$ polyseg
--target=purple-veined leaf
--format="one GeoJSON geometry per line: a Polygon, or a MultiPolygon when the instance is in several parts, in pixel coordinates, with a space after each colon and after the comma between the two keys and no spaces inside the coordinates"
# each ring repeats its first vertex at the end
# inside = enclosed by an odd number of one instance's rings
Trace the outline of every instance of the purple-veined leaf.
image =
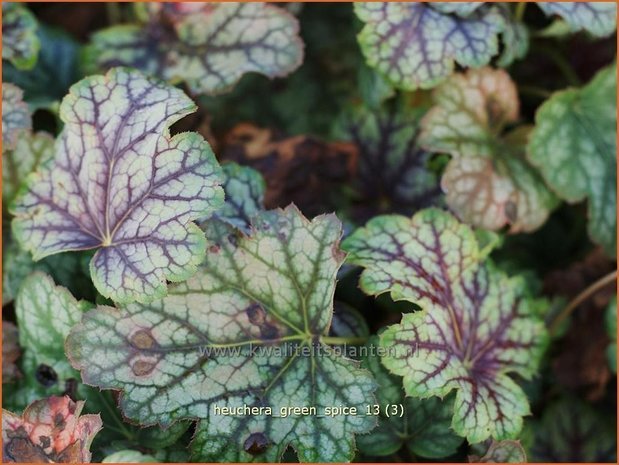
{"type": "Polygon", "coordinates": [[[73,463],[90,462],[91,454],[89,449],[94,436],[102,429],[102,422],[99,415],[80,415],[84,405],[82,401],[74,402],[67,396],[62,397],[52,397],[35,401],[25,409],[21,417],[4,409],[2,415],[3,462],[58,463],[73,463]]]}
{"type": "Polygon", "coordinates": [[[588,199],[588,232],[593,241],[601,245],[609,255],[616,256],[617,219],[616,214],[617,124],[616,105],[617,85],[616,64],[600,70],[588,84],[579,89],[569,89],[556,93],[539,107],[535,117],[536,125],[531,135],[528,146],[528,159],[537,167],[548,184],[561,198],[573,203],[588,199]]]}
{"type": "Polygon", "coordinates": [[[617,12],[617,7],[616,2],[608,2],[603,1],[599,2],[537,2],[540,8],[548,15],[558,16],[565,20],[573,31],[578,31],[585,30],[594,36],[599,37],[604,37],[610,35],[616,30],[617,12]]]}
{"type": "Polygon", "coordinates": [[[454,13],[460,16],[465,17],[467,16],[480,7],[484,5],[485,2],[427,2],[432,8],[443,13],[449,14],[454,13]]]}
{"type": "Polygon", "coordinates": [[[441,181],[448,205],[461,219],[478,227],[495,230],[509,224],[510,232],[533,231],[543,224],[556,204],[556,198],[546,187],[542,178],[524,157],[529,128],[522,126],[504,134],[505,126],[516,123],[519,112],[519,104],[516,88],[506,71],[487,68],[478,70],[470,70],[464,74],[456,74],[435,90],[435,106],[423,117],[420,145],[430,151],[448,153],[453,157],[446,168],[441,181]]]}
{"type": "Polygon", "coordinates": [[[81,370],[83,382],[105,389],[122,390],[120,405],[125,415],[144,424],[160,423],[163,427],[183,418],[200,420],[191,446],[197,461],[276,461],[290,445],[296,450],[301,461],[344,461],[353,459],[354,434],[368,432],[375,424],[374,418],[362,414],[367,404],[373,404],[375,384],[371,376],[354,361],[326,351],[337,271],[344,257],[339,248],[341,225],[334,215],[322,215],[309,222],[294,206],[283,210],[264,212],[254,217],[250,236],[221,221],[212,220],[204,227],[210,246],[200,271],[190,279],[171,288],[168,297],[147,305],[132,303],[119,309],[101,306],[85,315],[81,323],[73,328],[66,342],[67,353],[75,367],[81,370]],[[217,414],[215,407],[243,408],[244,404],[251,407],[272,407],[272,415],[217,414]],[[356,406],[360,415],[324,416],[324,407],[334,405],[356,406]],[[281,417],[281,407],[316,406],[316,415],[281,417]]]}
{"type": "Polygon", "coordinates": [[[66,251],[98,249],[90,264],[91,278],[101,294],[119,302],[137,301],[146,302],[166,294],[166,280],[181,281],[194,273],[203,257],[206,246],[204,236],[192,220],[207,215],[223,204],[223,192],[220,186],[221,171],[208,144],[197,133],[183,133],[171,137],[168,129],[171,124],[194,110],[196,106],[182,91],[146,77],[139,71],[117,68],[102,76],[91,76],[75,84],[61,104],[60,117],[66,124],[56,143],[54,161],[28,178],[28,189],[16,199],[12,211],[15,216],[12,224],[15,237],[25,249],[31,251],[35,260],[66,251]]]}
{"type": "Polygon", "coordinates": [[[366,219],[377,213],[395,212],[405,214],[411,214],[421,208],[438,204],[442,199],[438,176],[428,168],[430,153],[422,149],[418,144],[421,112],[387,107],[371,110],[363,106],[356,106],[343,114],[336,123],[333,135],[339,139],[353,142],[358,150],[358,160],[355,186],[359,205],[354,207],[356,211],[354,216],[366,219]]]}
{"type": "Polygon", "coordinates": [[[91,65],[98,69],[121,65],[132,66],[169,81],[185,81],[194,93],[218,94],[229,90],[245,73],[258,72],[271,78],[286,76],[297,68],[303,60],[303,44],[299,36],[299,27],[296,18],[281,8],[259,2],[241,3],[150,4],[146,6],[139,6],[141,23],[137,24],[114,26],[94,34],[87,55],[91,65]]]}
{"type": "Polygon", "coordinates": [[[594,407],[573,396],[569,395],[555,401],[545,407],[542,419],[532,422],[533,440],[527,452],[532,462],[550,462],[554,463],[567,462],[579,463],[604,462],[616,463],[617,459],[616,423],[594,407]]]}
{"type": "Polygon", "coordinates": [[[508,375],[516,374],[528,379],[534,375],[546,344],[547,336],[545,328],[527,294],[524,281],[517,278],[509,278],[491,264],[481,261],[484,255],[471,228],[458,222],[451,214],[435,209],[425,209],[410,218],[395,215],[376,217],[344,241],[343,248],[349,252],[348,262],[365,267],[360,279],[360,286],[367,294],[374,295],[390,292],[393,299],[414,302],[423,310],[404,315],[401,323],[387,328],[379,337],[386,354],[381,361],[391,372],[404,377],[404,388],[408,396],[423,398],[435,396],[443,397],[455,389],[456,395],[452,424],[453,430],[473,443],[492,437],[496,439],[514,438],[521,430],[524,416],[530,413],[527,397],[521,387],[508,375]]]}
{"type": "MultiPolygon", "coordinates": [[[[498,51],[498,34],[503,27],[503,18],[496,7],[492,5],[484,5],[471,13],[465,18],[440,12],[435,5],[426,3],[370,2],[371,3],[354,3],[355,13],[365,25],[358,37],[364,55],[368,64],[382,73],[397,87],[408,90],[433,87],[450,75],[456,63],[462,66],[475,67],[485,66],[498,51]]],[[[462,7],[437,6],[441,9],[462,10],[462,7]]]]}
{"type": "Polygon", "coordinates": [[[405,396],[400,378],[392,374],[385,368],[376,352],[378,345],[378,336],[372,336],[367,345],[368,352],[362,363],[374,376],[378,384],[376,396],[380,410],[377,427],[369,434],[358,437],[358,445],[361,452],[370,456],[386,456],[394,453],[404,446],[414,455],[428,458],[443,458],[455,453],[463,440],[452,431],[450,426],[453,413],[454,396],[450,395],[444,399],[433,398],[419,399],[405,396]],[[403,405],[403,416],[390,414],[391,405],[403,405]]]}
{"type": "Polygon", "coordinates": [[[22,133],[30,131],[32,127],[31,114],[27,104],[23,100],[23,91],[18,87],[12,84],[2,82],[2,137],[3,151],[14,149],[22,133]]]}
{"type": "Polygon", "coordinates": [[[25,6],[18,3],[2,2],[2,59],[10,61],[16,68],[24,70],[31,69],[36,63],[40,47],[40,43],[37,33],[38,24],[35,18],[32,14],[25,6]]]}

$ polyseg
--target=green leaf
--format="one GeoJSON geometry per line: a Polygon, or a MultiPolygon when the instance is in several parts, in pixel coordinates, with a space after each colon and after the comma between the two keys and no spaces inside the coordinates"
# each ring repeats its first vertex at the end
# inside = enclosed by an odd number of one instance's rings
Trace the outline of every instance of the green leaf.
{"type": "Polygon", "coordinates": [[[584,30],[596,37],[603,37],[611,35],[616,29],[617,6],[615,2],[537,2],[540,8],[549,16],[558,16],[565,20],[570,26],[572,31],[579,31],[584,30]]]}
{"type": "Polygon", "coordinates": [[[561,198],[571,203],[588,199],[589,216],[588,229],[593,241],[603,246],[606,252],[612,256],[616,255],[616,113],[616,72],[614,64],[602,70],[585,87],[557,92],[538,109],[535,117],[536,125],[529,142],[528,153],[531,163],[537,166],[547,182],[561,198]]]}
{"type": "Polygon", "coordinates": [[[501,42],[503,47],[500,55],[496,62],[499,67],[508,67],[515,61],[524,58],[528,52],[529,48],[529,31],[527,26],[523,22],[519,21],[514,18],[510,8],[510,4],[500,4],[499,7],[504,19],[504,26],[501,32],[501,42]]]}
{"type": "Polygon", "coordinates": [[[23,186],[28,175],[44,165],[53,158],[54,150],[54,139],[50,134],[43,132],[36,133],[25,133],[20,136],[12,150],[3,150],[2,159],[2,197],[4,205],[10,205],[15,198],[20,188],[23,186]]]}
{"type": "Polygon", "coordinates": [[[225,201],[224,206],[213,216],[249,234],[251,220],[256,214],[264,209],[264,196],[266,187],[265,182],[261,174],[252,168],[239,165],[235,163],[226,163],[222,165],[224,181],[222,185],[225,195],[225,201]]]}
{"type": "Polygon", "coordinates": [[[492,440],[485,453],[482,457],[474,456],[469,457],[469,462],[474,463],[527,463],[527,458],[526,453],[519,441],[511,440],[496,441],[492,440]]]}
{"type": "Polygon", "coordinates": [[[171,288],[168,297],[149,305],[131,304],[119,309],[101,306],[85,315],[81,324],[74,327],[66,343],[67,352],[74,366],[81,370],[84,382],[101,388],[123,390],[120,404],[125,416],[145,424],[158,423],[165,427],[180,419],[200,419],[192,446],[195,458],[201,461],[277,461],[289,446],[294,447],[301,461],[345,461],[353,458],[354,434],[367,432],[375,425],[374,419],[363,415],[322,416],[324,407],[336,405],[356,406],[362,414],[366,404],[374,403],[372,377],[354,361],[326,352],[336,274],[344,258],[338,246],[342,226],[334,215],[322,215],[308,222],[294,206],[284,210],[265,212],[254,218],[250,237],[217,220],[206,225],[206,235],[212,244],[200,272],[190,279],[171,288]],[[244,406],[271,407],[273,415],[218,415],[214,406],[240,408],[244,406]],[[318,415],[280,417],[280,407],[316,407],[318,415]],[[319,357],[313,350],[323,350],[319,357]]]}
{"type": "Polygon", "coordinates": [[[435,91],[435,105],[422,120],[421,146],[434,152],[449,153],[452,157],[446,168],[441,181],[449,207],[464,221],[485,229],[496,230],[508,225],[512,233],[533,231],[543,224],[556,204],[556,198],[546,187],[540,175],[530,166],[525,158],[525,147],[529,128],[521,126],[505,134],[505,128],[518,120],[519,104],[516,88],[506,71],[484,68],[454,75],[435,91]]]}
{"type": "MultiPolygon", "coordinates": [[[[49,276],[41,272],[35,272],[26,278],[19,289],[15,302],[15,312],[20,330],[19,335],[20,344],[24,349],[21,365],[21,370],[24,374],[3,404],[9,403],[15,410],[20,410],[35,399],[52,395],[60,395],[66,390],[69,379],[76,383],[79,379],[79,373],[71,367],[64,353],[64,343],[71,327],[80,322],[83,312],[93,306],[83,301],[77,301],[65,287],[57,286],[49,276]]],[[[83,386],[79,385],[77,389],[81,398],[87,396],[83,386]]]]}
{"type": "Polygon", "coordinates": [[[454,454],[463,440],[452,431],[450,426],[453,413],[454,395],[443,400],[436,398],[418,399],[405,396],[400,379],[392,374],[381,364],[380,359],[376,353],[379,337],[373,336],[367,346],[367,356],[363,361],[363,366],[369,369],[377,381],[377,400],[380,410],[377,428],[367,435],[360,436],[357,442],[361,452],[371,456],[385,456],[395,453],[404,445],[413,454],[428,458],[442,458],[454,454]],[[387,414],[390,405],[403,405],[404,411],[403,416],[387,414]]]}
{"type": "Polygon", "coordinates": [[[606,310],[606,321],[605,321],[607,333],[610,339],[610,342],[607,348],[607,357],[609,365],[613,373],[617,374],[617,299],[615,295],[606,310]]]}
{"type": "Polygon", "coordinates": [[[393,373],[404,377],[404,387],[407,395],[418,398],[441,397],[456,389],[452,428],[473,443],[492,437],[496,439],[514,438],[521,430],[524,415],[531,413],[525,393],[508,374],[514,374],[529,379],[535,374],[547,340],[546,329],[529,301],[523,280],[507,277],[490,263],[481,263],[483,255],[472,230],[447,213],[436,209],[427,209],[419,212],[411,219],[401,216],[381,216],[374,219],[345,240],[343,247],[349,254],[349,262],[366,268],[360,277],[360,286],[366,294],[377,295],[390,291],[393,300],[404,300],[417,304],[423,310],[403,315],[402,323],[387,328],[380,336],[382,346],[386,352],[382,362],[393,373]]]}
{"type": "Polygon", "coordinates": [[[437,175],[428,167],[430,154],[418,145],[420,112],[394,106],[372,110],[364,106],[355,106],[344,112],[336,122],[333,132],[335,138],[353,142],[359,150],[355,188],[358,199],[354,208],[359,211],[355,216],[367,218],[377,213],[394,212],[410,214],[424,207],[440,203],[441,193],[437,175]]]}
{"type": "Polygon", "coordinates": [[[9,63],[3,65],[2,74],[4,80],[15,84],[24,90],[24,97],[32,108],[49,108],[56,102],[61,100],[67,93],[71,85],[78,80],[77,63],[79,45],[71,36],[60,30],[53,29],[42,24],[38,31],[38,36],[41,43],[41,48],[36,65],[31,70],[21,70],[9,63]]]}
{"type": "Polygon", "coordinates": [[[115,68],[103,76],[91,76],[75,84],[61,104],[60,114],[65,126],[56,144],[55,160],[29,177],[28,188],[17,198],[11,211],[16,216],[12,224],[14,235],[22,247],[32,253],[35,261],[63,251],[97,250],[90,263],[91,277],[98,291],[104,296],[119,302],[137,301],[146,302],[166,295],[166,280],[181,281],[193,274],[203,257],[206,244],[203,235],[192,220],[210,214],[223,204],[223,192],[220,186],[220,169],[207,142],[198,133],[180,133],[171,138],[168,128],[174,122],[195,110],[195,105],[182,91],[147,77],[135,70],[115,68]]]}
{"type": "Polygon", "coordinates": [[[115,26],[98,32],[92,36],[92,44],[86,52],[86,61],[96,68],[107,68],[120,65],[135,67],[143,71],[173,82],[186,81],[193,93],[218,94],[230,90],[246,73],[257,72],[272,78],[286,76],[299,67],[303,59],[303,44],[298,34],[299,28],[297,20],[282,8],[262,3],[151,4],[143,7],[141,24],[115,26]]]}
{"type": "Polygon", "coordinates": [[[31,113],[28,106],[23,100],[23,91],[18,87],[12,84],[2,82],[2,138],[3,152],[7,150],[11,150],[15,148],[19,139],[24,132],[29,132],[32,127],[31,113]]]}
{"type": "Polygon", "coordinates": [[[144,454],[136,450],[127,449],[118,451],[107,456],[102,460],[102,463],[153,463],[157,461],[152,455],[144,454]]]}
{"type": "Polygon", "coordinates": [[[487,64],[498,51],[498,34],[503,26],[503,19],[496,7],[489,5],[478,8],[465,18],[440,12],[436,9],[456,11],[471,10],[473,5],[456,6],[422,3],[402,3],[401,2],[354,3],[356,16],[366,24],[358,36],[361,49],[369,65],[385,75],[396,87],[407,90],[434,87],[452,73],[456,63],[466,67],[479,67],[487,64]]]}
{"type": "Polygon", "coordinates": [[[40,46],[40,43],[36,33],[38,25],[34,16],[24,5],[17,3],[2,3],[2,59],[10,62],[16,67],[20,69],[30,69],[35,65],[40,46]]]}
{"type": "Polygon", "coordinates": [[[606,417],[586,403],[572,396],[566,396],[552,403],[545,408],[542,419],[533,423],[534,437],[528,452],[531,462],[581,462],[616,462],[616,421],[613,415],[606,417]]]}
{"type": "Polygon", "coordinates": [[[62,397],[52,397],[35,401],[26,408],[21,417],[5,410],[2,411],[3,462],[66,463],[81,463],[90,462],[91,456],[89,448],[94,436],[102,429],[102,422],[99,415],[80,415],[85,402],[74,402],[67,396],[62,397]]]}

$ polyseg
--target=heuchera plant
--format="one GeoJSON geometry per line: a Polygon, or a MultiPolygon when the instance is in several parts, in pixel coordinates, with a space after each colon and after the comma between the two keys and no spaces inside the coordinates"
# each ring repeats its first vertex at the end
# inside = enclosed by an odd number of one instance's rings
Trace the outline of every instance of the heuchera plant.
{"type": "Polygon", "coordinates": [[[100,7],[84,3],[60,22],[57,8],[3,3],[2,168],[2,303],[3,461],[10,462],[460,462],[616,462],[616,367],[617,333],[616,278],[616,4],[608,2],[378,2],[348,4],[180,3],[120,3],[100,7]]]}

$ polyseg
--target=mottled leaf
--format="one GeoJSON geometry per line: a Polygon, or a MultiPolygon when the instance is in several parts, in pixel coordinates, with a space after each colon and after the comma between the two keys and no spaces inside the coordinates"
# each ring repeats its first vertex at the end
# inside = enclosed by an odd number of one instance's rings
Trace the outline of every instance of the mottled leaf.
{"type": "Polygon", "coordinates": [[[22,250],[16,242],[8,235],[4,235],[2,246],[2,301],[3,305],[13,301],[23,281],[33,272],[37,270],[44,272],[52,276],[57,283],[68,288],[73,293],[81,298],[95,299],[95,291],[90,279],[88,271],[88,258],[82,254],[76,254],[68,252],[48,257],[37,262],[33,261],[30,253],[22,250]]]}
{"type": "Polygon", "coordinates": [[[479,70],[470,70],[465,74],[456,74],[435,91],[435,105],[422,120],[421,145],[431,151],[449,153],[452,157],[444,172],[441,182],[449,206],[462,220],[481,228],[496,230],[506,225],[510,225],[510,232],[533,231],[543,224],[556,203],[555,197],[549,192],[540,176],[527,162],[524,155],[529,127],[518,127],[505,135],[504,129],[518,120],[519,105],[516,88],[506,71],[484,68],[479,70]]]}
{"type": "Polygon", "coordinates": [[[616,462],[616,430],[614,418],[607,418],[589,405],[575,397],[569,396],[552,403],[545,408],[542,419],[533,423],[534,437],[528,452],[531,462],[616,462]]]}
{"type": "Polygon", "coordinates": [[[452,428],[473,443],[492,437],[496,439],[514,438],[521,430],[524,415],[530,414],[527,398],[520,386],[508,375],[515,374],[529,380],[535,373],[547,339],[545,328],[529,301],[523,279],[509,278],[490,263],[482,263],[482,255],[473,231],[446,212],[427,208],[409,219],[402,216],[383,216],[375,218],[344,241],[344,249],[350,253],[348,261],[366,268],[360,278],[361,289],[372,296],[389,292],[394,300],[405,300],[417,304],[422,310],[404,315],[401,323],[387,328],[380,336],[382,346],[387,352],[382,361],[391,372],[404,377],[404,387],[407,395],[420,398],[435,396],[442,397],[456,389],[452,428]]]}
{"type": "Polygon", "coordinates": [[[35,272],[26,278],[21,285],[15,301],[15,312],[20,330],[20,344],[24,349],[21,365],[24,375],[14,387],[4,403],[19,411],[35,399],[52,395],[61,395],[69,388],[68,384],[74,383],[73,394],[85,398],[86,392],[79,383],[79,373],[72,368],[64,353],[64,342],[72,326],[80,322],[83,312],[93,306],[83,301],[77,301],[68,290],[60,286],[56,286],[49,276],[41,272],[35,272]]]}
{"type": "Polygon", "coordinates": [[[561,198],[572,203],[588,199],[589,217],[588,231],[593,241],[602,245],[608,254],[616,256],[616,120],[616,70],[614,64],[599,72],[587,85],[579,89],[570,89],[556,93],[537,110],[535,130],[531,134],[528,151],[530,161],[537,166],[547,182],[561,198]]]}
{"type": "Polygon", "coordinates": [[[24,5],[17,3],[2,3],[2,59],[7,60],[20,69],[30,69],[35,65],[40,46],[39,40],[37,36],[37,21],[30,11],[24,5]]]}
{"type": "Polygon", "coordinates": [[[501,34],[502,51],[496,62],[499,67],[508,67],[515,61],[525,57],[529,49],[529,31],[526,24],[514,18],[509,4],[500,4],[499,7],[504,19],[504,25],[501,34]]]}
{"type": "Polygon", "coordinates": [[[297,20],[285,10],[272,5],[256,2],[242,3],[150,4],[143,11],[141,24],[115,26],[98,32],[92,36],[92,43],[87,53],[98,68],[106,68],[120,65],[131,66],[170,81],[184,80],[194,93],[217,94],[228,90],[237,83],[244,74],[254,72],[263,74],[271,78],[285,76],[295,70],[303,61],[303,44],[298,35],[299,29],[297,20]]]}
{"type": "Polygon", "coordinates": [[[446,14],[453,13],[463,17],[467,16],[480,7],[484,5],[485,2],[427,2],[431,7],[436,10],[446,14]]]}
{"type": "Polygon", "coordinates": [[[16,363],[22,353],[19,344],[18,328],[13,323],[2,320],[2,383],[9,383],[14,381],[21,376],[19,369],[16,363]]]}
{"type": "Polygon", "coordinates": [[[102,463],[153,463],[158,462],[152,455],[144,454],[136,450],[126,449],[128,450],[121,450],[113,453],[105,457],[102,461],[102,463]]]}
{"type": "Polygon", "coordinates": [[[2,200],[4,206],[10,205],[16,196],[19,190],[25,183],[27,176],[45,164],[53,158],[54,150],[54,140],[52,136],[44,132],[36,133],[23,133],[17,140],[16,144],[12,150],[3,150],[2,159],[2,200]]]}
{"type": "Polygon", "coordinates": [[[104,76],[91,76],[74,85],[61,104],[60,115],[65,124],[57,143],[54,161],[28,178],[28,190],[16,199],[14,206],[13,232],[23,248],[31,251],[35,261],[58,252],[98,249],[90,264],[92,280],[101,294],[119,302],[137,301],[146,302],[166,294],[166,280],[181,281],[194,273],[204,254],[205,240],[198,227],[191,220],[207,215],[223,204],[223,192],[220,187],[220,169],[208,144],[197,133],[183,133],[170,137],[168,126],[193,111],[196,106],[179,90],[143,76],[140,72],[117,67],[104,76]]]}
{"type": "Polygon", "coordinates": [[[477,9],[465,18],[440,12],[436,8],[444,10],[459,11],[470,6],[439,5],[426,3],[372,2],[368,3],[355,3],[355,14],[366,24],[358,36],[362,51],[368,64],[387,76],[390,81],[397,87],[408,90],[433,87],[452,73],[455,63],[468,67],[478,67],[487,64],[498,51],[498,34],[503,26],[503,19],[496,7],[487,5],[477,9]]]}
{"type": "Polygon", "coordinates": [[[28,106],[23,100],[23,91],[18,87],[9,83],[2,83],[2,137],[3,151],[14,149],[19,139],[24,132],[29,132],[32,126],[31,115],[28,106]]]}
{"type": "Polygon", "coordinates": [[[393,212],[411,214],[421,208],[439,203],[441,199],[440,187],[437,175],[428,168],[430,153],[421,149],[418,143],[420,112],[407,109],[387,108],[372,111],[359,105],[344,113],[336,123],[334,130],[335,138],[352,141],[358,149],[358,158],[355,188],[358,193],[355,208],[360,211],[355,215],[365,220],[377,213],[393,212]]]}
{"type": "Polygon", "coordinates": [[[334,209],[335,194],[351,181],[356,167],[357,151],[353,144],[338,142],[327,142],[321,139],[308,135],[287,136],[275,130],[259,127],[246,123],[241,123],[233,128],[226,136],[221,153],[221,159],[234,161],[255,168],[265,177],[266,189],[264,203],[267,208],[283,207],[293,202],[305,215],[314,216],[334,209]]]}
{"type": "Polygon", "coordinates": [[[235,163],[226,163],[222,165],[224,178],[224,181],[222,186],[225,194],[225,201],[224,206],[213,216],[249,234],[251,218],[264,209],[264,194],[266,186],[264,180],[259,172],[249,167],[239,165],[235,163]]]}
{"type": "Polygon", "coordinates": [[[612,371],[616,374],[617,372],[617,300],[615,296],[609,305],[606,311],[606,325],[607,333],[611,341],[607,348],[607,356],[609,365],[612,371]]]}
{"type": "Polygon", "coordinates": [[[60,463],[90,462],[91,454],[89,448],[94,436],[102,429],[102,423],[99,415],[86,415],[80,416],[84,403],[80,401],[76,403],[66,396],[64,397],[52,397],[35,401],[25,409],[21,417],[4,409],[2,415],[3,462],[60,463]]]}
{"type": "MultiPolygon", "coordinates": [[[[369,369],[377,381],[377,399],[380,410],[377,428],[367,435],[360,436],[357,441],[360,452],[372,456],[383,456],[393,454],[405,445],[412,454],[428,458],[442,458],[454,454],[463,440],[450,429],[453,412],[454,396],[452,395],[443,400],[437,398],[421,399],[406,397],[400,379],[392,374],[382,365],[379,356],[368,351],[368,356],[363,359],[363,366],[369,369]],[[390,406],[403,404],[404,412],[402,417],[392,414],[388,417],[385,413],[390,412],[390,406]]],[[[374,336],[370,340],[367,347],[376,351],[378,344],[378,337],[374,336]]]]}
{"type": "Polygon", "coordinates": [[[81,369],[83,382],[106,389],[123,390],[120,404],[126,416],[145,424],[160,423],[163,427],[183,418],[200,419],[192,445],[195,458],[201,461],[276,461],[291,444],[302,461],[346,461],[352,458],[354,447],[353,434],[367,432],[374,426],[374,420],[366,415],[325,417],[323,408],[332,405],[356,406],[361,413],[366,404],[374,402],[374,383],[369,373],[359,368],[355,361],[326,352],[336,273],[344,258],[338,247],[342,227],[333,215],[320,216],[309,222],[293,206],[283,211],[265,212],[254,218],[250,237],[215,219],[206,226],[206,235],[212,244],[200,272],[190,279],[171,288],[169,296],[149,305],[131,304],[120,309],[101,307],[88,313],[67,339],[67,352],[76,368],[81,369]],[[236,408],[244,406],[272,407],[273,415],[220,415],[214,406],[236,408]],[[280,407],[316,406],[318,415],[279,417],[280,407]]]}
{"type": "Polygon", "coordinates": [[[597,37],[604,37],[612,34],[616,29],[617,6],[615,2],[537,2],[540,8],[548,15],[558,16],[565,20],[570,26],[573,31],[578,31],[585,30],[593,35],[597,37]]]}
{"type": "Polygon", "coordinates": [[[469,462],[474,463],[527,463],[527,458],[526,453],[519,441],[511,440],[506,440],[498,441],[492,440],[487,450],[483,456],[469,456],[469,462]]]}
{"type": "Polygon", "coordinates": [[[50,108],[64,97],[72,84],[79,80],[77,65],[77,60],[80,48],[80,44],[68,34],[60,30],[51,28],[41,24],[38,30],[38,36],[41,43],[41,49],[35,66],[29,70],[22,70],[8,63],[3,64],[2,75],[4,81],[13,83],[24,90],[24,96],[31,108],[50,108]]]}

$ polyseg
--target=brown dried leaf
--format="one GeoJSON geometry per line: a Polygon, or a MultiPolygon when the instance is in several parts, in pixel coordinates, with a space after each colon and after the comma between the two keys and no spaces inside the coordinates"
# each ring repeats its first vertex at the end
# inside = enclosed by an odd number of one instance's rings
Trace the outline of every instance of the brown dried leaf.
{"type": "Polygon", "coordinates": [[[232,129],[223,140],[222,158],[255,168],[264,176],[267,186],[265,201],[266,208],[284,207],[291,202],[295,203],[306,215],[310,216],[334,209],[333,202],[334,192],[352,179],[356,171],[357,159],[357,150],[353,143],[327,142],[311,136],[301,135],[287,137],[273,130],[258,127],[248,123],[241,123],[232,129]]]}
{"type": "Polygon", "coordinates": [[[83,401],[74,402],[68,396],[63,397],[52,397],[35,401],[26,408],[21,417],[3,409],[2,418],[3,462],[60,463],[90,462],[91,456],[89,448],[94,436],[102,429],[102,422],[99,415],[88,415],[80,416],[84,403],[83,401]]]}

